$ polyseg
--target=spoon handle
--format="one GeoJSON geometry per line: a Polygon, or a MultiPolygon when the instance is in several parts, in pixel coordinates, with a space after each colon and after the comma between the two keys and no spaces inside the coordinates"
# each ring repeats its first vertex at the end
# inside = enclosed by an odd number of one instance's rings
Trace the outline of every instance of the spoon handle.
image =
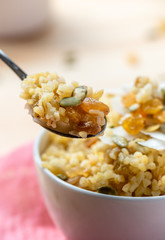
{"type": "Polygon", "coordinates": [[[2,61],[3,61],[16,73],[21,80],[24,80],[27,76],[28,75],[12,61],[0,48],[0,59],[2,59],[2,61]]]}

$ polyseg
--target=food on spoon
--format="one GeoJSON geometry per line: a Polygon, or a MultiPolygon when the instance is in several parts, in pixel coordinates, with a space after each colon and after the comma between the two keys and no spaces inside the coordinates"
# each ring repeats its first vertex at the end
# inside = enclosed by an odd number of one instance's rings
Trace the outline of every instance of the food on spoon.
{"type": "Polygon", "coordinates": [[[80,137],[85,138],[89,135],[95,135],[100,132],[102,127],[105,123],[105,117],[109,112],[109,107],[99,100],[103,93],[102,89],[94,94],[92,89],[86,86],[82,86],[75,82],[69,83],[71,84],[66,83],[64,79],[56,74],[44,73],[40,73],[38,74],[26,76],[28,77],[22,81],[22,87],[23,91],[21,97],[27,100],[27,102],[32,108],[32,113],[35,118],[40,120],[44,122],[49,126],[60,132],[64,133],[68,133],[80,137]]]}
{"type": "MultiPolygon", "coordinates": [[[[111,94],[104,95],[102,101],[108,105],[111,111],[107,118],[107,127],[103,136],[90,139],[70,139],[50,134],[50,142],[41,156],[42,160],[42,166],[49,169],[54,175],[61,174],[68,177],[63,179],[67,182],[81,188],[102,194],[126,196],[154,196],[165,195],[165,118],[164,111],[165,105],[164,98],[164,94],[165,87],[150,81],[150,79],[145,77],[141,77],[136,79],[134,86],[128,90],[115,91],[111,94]]],[[[83,111],[90,112],[90,108],[86,107],[86,102],[84,101],[83,111]]],[[[102,107],[101,109],[105,114],[107,110],[102,107]]],[[[84,100],[89,101],[87,96],[84,100]]],[[[91,107],[93,103],[89,100],[91,107]]],[[[79,107],[75,106],[75,111],[79,107]]]]}

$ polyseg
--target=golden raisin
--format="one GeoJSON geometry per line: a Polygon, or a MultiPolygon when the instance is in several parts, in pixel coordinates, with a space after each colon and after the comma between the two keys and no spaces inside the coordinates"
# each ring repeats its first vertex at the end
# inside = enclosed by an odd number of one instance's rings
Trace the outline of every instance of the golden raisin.
{"type": "Polygon", "coordinates": [[[123,127],[129,134],[134,135],[138,134],[143,128],[144,126],[144,119],[142,115],[140,114],[134,114],[136,115],[132,115],[124,120],[122,124],[123,127]]]}
{"type": "Polygon", "coordinates": [[[141,107],[136,110],[137,111],[132,112],[132,115],[140,115],[144,118],[148,117],[147,116],[147,115],[143,110],[141,107]]]}
{"type": "Polygon", "coordinates": [[[163,105],[161,101],[162,100],[160,100],[157,98],[150,100],[143,104],[142,106],[142,110],[147,114],[155,114],[159,112],[159,111],[163,109],[163,105]]]}
{"type": "Polygon", "coordinates": [[[80,132],[80,131],[84,131],[91,135],[95,135],[101,131],[101,126],[100,126],[97,124],[96,124],[89,122],[79,122],[77,125],[76,130],[80,132]]]}
{"type": "Polygon", "coordinates": [[[154,115],[154,118],[158,120],[159,122],[164,123],[165,123],[165,110],[161,111],[160,111],[154,115]]]}
{"type": "Polygon", "coordinates": [[[81,121],[82,116],[81,115],[76,108],[71,107],[67,107],[66,110],[66,114],[68,117],[70,121],[70,122],[79,123],[77,122],[81,121]]]}
{"type": "Polygon", "coordinates": [[[132,105],[136,103],[136,95],[133,93],[128,93],[127,95],[123,96],[122,100],[123,104],[126,108],[128,108],[132,105]]]}
{"type": "Polygon", "coordinates": [[[96,110],[100,111],[104,113],[104,116],[108,114],[109,112],[109,107],[105,104],[101,102],[91,98],[85,98],[83,102],[80,105],[80,106],[85,112],[90,113],[90,110],[96,110]]]}

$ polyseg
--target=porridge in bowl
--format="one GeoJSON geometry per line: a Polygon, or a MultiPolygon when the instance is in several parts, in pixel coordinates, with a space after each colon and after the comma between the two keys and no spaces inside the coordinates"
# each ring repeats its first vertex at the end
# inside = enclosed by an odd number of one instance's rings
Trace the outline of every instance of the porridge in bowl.
{"type": "Polygon", "coordinates": [[[107,117],[108,122],[106,130],[103,136],[89,139],[70,139],[50,134],[50,143],[41,156],[42,160],[42,167],[48,169],[58,177],[67,182],[81,188],[100,193],[123,196],[157,196],[165,194],[165,103],[165,87],[161,84],[152,83],[149,78],[139,76],[136,80],[132,88],[128,90],[123,90],[107,94],[101,99],[111,109],[110,113],[107,117]]]}

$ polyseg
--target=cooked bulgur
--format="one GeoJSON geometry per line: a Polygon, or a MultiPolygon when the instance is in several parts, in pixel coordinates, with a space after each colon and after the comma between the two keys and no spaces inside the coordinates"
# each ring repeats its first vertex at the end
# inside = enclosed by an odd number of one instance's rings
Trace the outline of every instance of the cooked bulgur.
{"type": "Polygon", "coordinates": [[[49,169],[52,173],[56,175],[69,183],[84,189],[101,193],[112,194],[116,194],[122,196],[157,196],[165,194],[165,109],[165,85],[151,82],[149,78],[141,77],[136,79],[134,86],[129,90],[118,91],[116,94],[108,94],[102,99],[110,107],[111,111],[108,117],[108,124],[104,136],[87,139],[75,140],[77,139],[69,139],[54,135],[50,135],[50,143],[42,155],[42,166],[49,169]]]}
{"type": "Polygon", "coordinates": [[[38,73],[40,74],[31,75],[27,76],[27,78],[23,80],[22,87],[23,91],[21,97],[27,100],[27,106],[30,106],[34,119],[38,119],[42,121],[57,131],[73,135],[80,137],[85,138],[89,135],[95,135],[102,131],[102,127],[105,123],[105,117],[108,114],[109,110],[108,106],[98,100],[103,95],[103,90],[98,91],[94,93],[92,88],[85,86],[81,86],[76,82],[66,83],[64,79],[56,74],[44,73],[38,73]]]}

